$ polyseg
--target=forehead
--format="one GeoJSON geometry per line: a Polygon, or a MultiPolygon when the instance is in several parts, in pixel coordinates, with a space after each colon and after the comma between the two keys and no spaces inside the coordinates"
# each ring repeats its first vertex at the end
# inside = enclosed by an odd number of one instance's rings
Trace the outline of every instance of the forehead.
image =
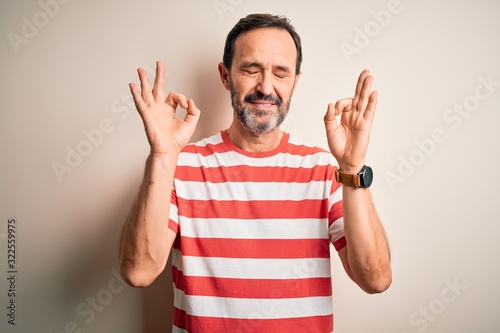
{"type": "Polygon", "coordinates": [[[273,28],[259,28],[248,31],[237,37],[234,48],[233,63],[238,63],[244,61],[258,62],[264,64],[285,65],[294,68],[297,58],[297,50],[292,37],[289,32],[283,29],[273,28]]]}

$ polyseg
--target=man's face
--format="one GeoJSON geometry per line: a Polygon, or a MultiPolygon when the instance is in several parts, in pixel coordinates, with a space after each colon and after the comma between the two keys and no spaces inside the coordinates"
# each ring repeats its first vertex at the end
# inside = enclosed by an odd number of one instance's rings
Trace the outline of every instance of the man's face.
{"type": "Polygon", "coordinates": [[[289,109],[291,99],[298,77],[295,73],[297,51],[293,40],[288,31],[274,28],[259,28],[241,35],[236,39],[231,70],[228,77],[229,89],[231,93],[232,105],[237,116],[243,126],[255,134],[261,134],[275,129],[284,121],[289,109]]]}

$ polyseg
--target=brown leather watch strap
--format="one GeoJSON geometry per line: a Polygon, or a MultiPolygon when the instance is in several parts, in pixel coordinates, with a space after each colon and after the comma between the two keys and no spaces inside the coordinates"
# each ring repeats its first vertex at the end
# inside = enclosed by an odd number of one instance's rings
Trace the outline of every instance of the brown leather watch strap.
{"type": "Polygon", "coordinates": [[[353,174],[342,172],[338,167],[335,171],[335,175],[336,181],[343,184],[343,185],[358,188],[361,186],[361,182],[359,174],[353,174]]]}

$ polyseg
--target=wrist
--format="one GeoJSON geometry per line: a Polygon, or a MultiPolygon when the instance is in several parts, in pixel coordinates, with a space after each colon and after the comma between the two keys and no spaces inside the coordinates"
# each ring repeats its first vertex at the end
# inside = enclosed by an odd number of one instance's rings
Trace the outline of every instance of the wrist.
{"type": "Polygon", "coordinates": [[[174,151],[165,153],[158,153],[151,151],[147,158],[146,163],[151,169],[156,171],[155,174],[157,176],[164,176],[166,171],[169,175],[176,167],[177,161],[180,153],[174,151]]]}
{"type": "Polygon", "coordinates": [[[149,158],[153,160],[163,160],[167,161],[172,159],[177,160],[178,157],[180,153],[180,151],[174,149],[168,150],[163,150],[159,151],[154,149],[151,149],[149,154],[149,158]]]}
{"type": "Polygon", "coordinates": [[[364,163],[360,165],[353,165],[343,164],[339,164],[339,170],[340,170],[345,173],[356,174],[360,172],[363,168],[365,164],[364,163]]]}
{"type": "Polygon", "coordinates": [[[150,186],[156,184],[162,187],[166,184],[171,184],[173,180],[175,172],[177,162],[179,154],[156,154],[150,153],[146,160],[146,167],[144,177],[144,185],[150,186]]]}

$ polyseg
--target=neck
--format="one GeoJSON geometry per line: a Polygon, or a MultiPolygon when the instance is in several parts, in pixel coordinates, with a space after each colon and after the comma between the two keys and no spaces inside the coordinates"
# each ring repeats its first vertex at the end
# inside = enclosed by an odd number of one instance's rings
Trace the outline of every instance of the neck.
{"type": "Polygon", "coordinates": [[[279,127],[268,132],[256,134],[243,127],[239,121],[234,120],[230,127],[228,128],[227,133],[232,143],[241,149],[250,152],[261,152],[270,151],[276,148],[280,143],[284,133],[279,127]]]}

